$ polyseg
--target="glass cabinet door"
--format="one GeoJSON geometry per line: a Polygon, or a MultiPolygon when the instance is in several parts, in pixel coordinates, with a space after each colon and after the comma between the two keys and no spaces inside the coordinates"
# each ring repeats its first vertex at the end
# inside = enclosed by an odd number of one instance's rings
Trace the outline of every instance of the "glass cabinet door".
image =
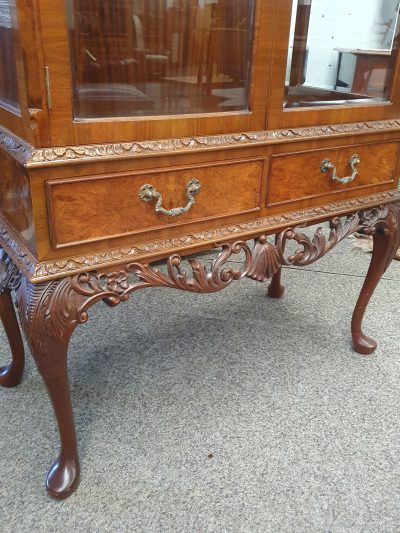
{"type": "Polygon", "coordinates": [[[189,1],[137,0],[68,0],[67,4],[72,68],[74,116],[78,118],[95,118],[119,116],[177,115],[249,110],[249,89],[250,85],[255,4],[254,0],[205,0],[197,3],[189,1]]]}
{"type": "Polygon", "coordinates": [[[265,90],[270,72],[266,63],[272,51],[273,25],[272,7],[276,0],[124,0],[43,0],[41,8],[46,61],[50,68],[53,106],[49,117],[58,142],[68,144],[67,137],[79,142],[99,141],[100,132],[104,141],[161,138],[242,131],[265,128],[267,99],[265,90]],[[51,13],[58,14],[53,20],[51,13]]]}
{"type": "Polygon", "coordinates": [[[398,33],[399,0],[384,0],[352,3],[336,1],[296,0],[293,4],[286,86],[286,99],[284,103],[286,107],[325,105],[352,103],[384,102],[390,100],[393,62],[393,42],[398,33]]]}
{"type": "MultiPolygon", "coordinates": [[[[311,113],[311,109],[317,109],[322,123],[328,115],[327,108],[331,108],[330,123],[340,107],[347,115],[349,121],[382,118],[382,107],[374,109],[370,104],[386,106],[391,103],[398,103],[398,89],[395,85],[399,34],[399,0],[334,0],[292,0],[287,25],[289,31],[287,65],[285,69],[284,94],[279,96],[280,100],[281,116],[283,108],[284,124],[295,123],[297,119],[307,122],[307,114],[314,119],[316,115],[311,113]],[[303,109],[304,113],[299,113],[299,108],[303,109]]],[[[391,112],[385,110],[383,114],[391,112]]],[[[274,103],[277,107],[277,98],[274,103]]]]}
{"type": "Polygon", "coordinates": [[[14,10],[13,2],[6,0],[0,0],[0,106],[9,109],[17,111],[19,107],[19,100],[17,76],[15,51],[14,48],[14,37],[15,25],[13,21],[12,13],[14,10]]]}

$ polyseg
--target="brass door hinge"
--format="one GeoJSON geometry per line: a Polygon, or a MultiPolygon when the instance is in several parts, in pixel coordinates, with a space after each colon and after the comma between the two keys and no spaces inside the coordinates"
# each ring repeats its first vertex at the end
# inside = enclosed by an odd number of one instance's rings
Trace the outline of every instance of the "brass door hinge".
{"type": "Polygon", "coordinates": [[[46,96],[47,106],[50,111],[52,108],[52,104],[51,85],[50,68],[49,66],[45,66],[45,78],[46,96]]]}

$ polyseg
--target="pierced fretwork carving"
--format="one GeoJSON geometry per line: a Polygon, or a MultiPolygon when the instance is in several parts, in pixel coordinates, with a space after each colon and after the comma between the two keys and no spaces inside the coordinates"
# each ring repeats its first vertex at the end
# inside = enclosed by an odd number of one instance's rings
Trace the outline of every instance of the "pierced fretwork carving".
{"type": "Polygon", "coordinates": [[[347,236],[361,229],[371,234],[393,225],[390,220],[397,217],[400,204],[389,204],[352,214],[344,218],[331,219],[329,231],[319,227],[313,236],[306,235],[303,229],[298,227],[285,229],[276,236],[276,244],[271,244],[265,235],[259,236],[252,251],[246,242],[240,241],[230,244],[223,244],[221,251],[208,268],[196,259],[189,259],[190,273],[182,266],[182,258],[178,255],[173,255],[168,259],[165,272],[146,264],[130,263],[119,271],[102,273],[87,272],[46,283],[33,285],[24,278],[21,287],[17,290],[22,322],[34,354],[40,354],[39,358],[45,358],[53,352],[51,356],[44,366],[46,371],[51,373],[55,345],[67,344],[72,333],[77,324],[85,322],[88,318],[87,310],[97,301],[102,300],[110,306],[114,306],[128,299],[130,294],[140,289],[148,287],[165,287],[198,293],[213,293],[222,290],[234,281],[246,276],[259,281],[267,281],[284,265],[304,266],[317,261],[347,236]],[[241,267],[235,268],[227,264],[230,259],[243,253],[243,262],[241,267]],[[292,253],[286,251],[288,241],[293,241],[300,246],[292,253]]]}
{"type": "MultiPolygon", "coordinates": [[[[146,264],[130,263],[117,272],[86,272],[45,283],[33,284],[24,276],[19,275],[7,256],[2,255],[4,278],[1,285],[16,289],[19,312],[35,361],[47,387],[54,409],[60,432],[60,455],[50,470],[47,479],[47,486],[49,493],[58,498],[67,497],[75,488],[79,479],[79,463],[67,372],[67,351],[70,337],[76,326],[88,320],[88,309],[100,299],[112,307],[128,299],[130,294],[142,288],[151,287],[165,287],[198,293],[213,293],[221,290],[245,276],[261,281],[274,277],[275,283],[271,296],[278,297],[284,292],[278,279],[282,265],[307,265],[318,260],[348,235],[361,230],[374,236],[375,245],[370,269],[353,316],[352,328],[354,348],[361,353],[371,353],[377,344],[362,333],[361,323],[367,304],[382,274],[389,264],[400,242],[400,202],[378,207],[353,214],[341,219],[335,217],[330,224],[330,231],[319,228],[311,238],[299,227],[285,229],[276,236],[275,244],[269,242],[266,235],[260,235],[252,251],[245,241],[222,245],[222,249],[209,268],[196,259],[188,259],[190,270],[184,267],[180,256],[174,254],[168,259],[165,272],[146,264]],[[298,245],[294,252],[287,251],[286,245],[291,241],[298,245]],[[238,266],[230,266],[229,260],[243,258],[238,266]]],[[[8,371],[4,384],[8,386],[17,383],[21,373],[20,368],[14,364],[14,377],[8,371]]]]}
{"type": "Polygon", "coordinates": [[[318,228],[315,234],[311,237],[302,232],[300,228],[288,228],[277,235],[276,244],[271,244],[265,236],[261,236],[256,242],[253,252],[253,261],[247,276],[258,281],[265,281],[270,278],[283,266],[306,266],[316,261],[325,255],[335,246],[346,237],[363,228],[372,234],[378,221],[388,216],[389,206],[385,205],[350,215],[344,219],[336,217],[329,222],[331,227],[328,237],[323,228],[318,228]],[[288,241],[295,241],[299,246],[294,253],[285,255],[288,241]]]}
{"type": "Polygon", "coordinates": [[[6,290],[16,290],[19,286],[21,282],[21,277],[22,275],[20,271],[13,263],[11,259],[5,252],[1,247],[0,250],[0,294],[6,290]]]}

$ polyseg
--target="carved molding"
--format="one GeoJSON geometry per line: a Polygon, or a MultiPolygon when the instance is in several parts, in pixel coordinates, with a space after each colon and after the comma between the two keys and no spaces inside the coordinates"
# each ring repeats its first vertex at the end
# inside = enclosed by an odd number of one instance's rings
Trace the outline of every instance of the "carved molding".
{"type": "Polygon", "coordinates": [[[19,138],[3,127],[0,127],[0,148],[2,149],[23,165],[27,165],[32,155],[33,147],[28,143],[19,138]]]}
{"type": "Polygon", "coordinates": [[[21,282],[22,274],[20,270],[15,266],[11,259],[1,247],[0,249],[0,293],[1,293],[7,290],[15,290],[19,288],[21,282]]]}
{"type": "Polygon", "coordinates": [[[244,147],[249,145],[268,144],[290,140],[327,137],[341,135],[347,135],[383,131],[395,131],[400,130],[400,120],[387,120],[383,121],[366,122],[319,126],[294,128],[279,130],[267,130],[234,134],[225,134],[149,141],[85,145],[37,149],[33,149],[28,165],[32,166],[45,163],[57,163],[71,161],[84,161],[96,159],[117,159],[154,154],[188,151],[203,150],[209,148],[225,148],[229,146],[244,147]]]}
{"type": "Polygon", "coordinates": [[[328,218],[334,214],[340,214],[361,209],[366,209],[371,206],[400,200],[400,192],[390,191],[354,199],[342,201],[280,215],[274,215],[241,223],[200,231],[160,240],[151,241],[135,245],[112,249],[102,252],[40,262],[36,260],[30,251],[13,236],[11,229],[6,224],[0,217],[0,244],[27,278],[36,283],[69,275],[73,275],[79,272],[109,268],[116,265],[138,260],[151,256],[167,254],[185,247],[188,251],[195,246],[217,241],[244,238],[248,235],[267,233],[273,233],[276,228],[283,227],[328,218]]]}
{"type": "Polygon", "coordinates": [[[280,215],[274,215],[246,222],[195,232],[166,239],[147,242],[132,246],[109,250],[102,252],[63,259],[38,263],[36,266],[33,278],[38,280],[72,274],[78,271],[106,268],[113,264],[127,262],[151,255],[161,255],[167,251],[179,250],[183,247],[191,247],[214,241],[239,238],[247,234],[269,232],[279,226],[297,224],[304,221],[328,217],[334,213],[346,212],[351,210],[355,211],[371,205],[393,201],[400,198],[400,193],[393,191],[355,199],[343,201],[280,215]]]}
{"type": "Polygon", "coordinates": [[[77,162],[128,158],[146,155],[152,155],[220,148],[225,148],[230,146],[241,147],[306,139],[348,135],[374,133],[384,131],[400,131],[400,119],[328,125],[272,130],[266,130],[233,134],[225,134],[157,140],[69,146],[41,148],[35,148],[19,138],[4,128],[0,128],[0,147],[12,155],[23,164],[29,167],[41,166],[49,164],[64,164],[70,162],[77,162]]]}
{"type": "Polygon", "coordinates": [[[166,273],[148,264],[132,263],[117,271],[104,273],[86,272],[46,283],[33,285],[24,277],[16,292],[21,321],[39,367],[49,375],[58,371],[55,353],[66,354],[59,348],[66,346],[73,331],[77,325],[88,321],[88,309],[100,300],[113,307],[128,299],[131,294],[140,289],[151,287],[166,287],[196,293],[215,293],[227,287],[234,281],[247,276],[260,281],[268,280],[282,265],[305,266],[318,260],[348,235],[361,230],[373,235],[375,231],[384,231],[390,234],[399,234],[400,202],[381,206],[351,214],[345,217],[331,219],[330,230],[319,228],[312,237],[306,236],[299,227],[286,228],[277,235],[276,244],[269,243],[265,235],[260,235],[252,251],[246,242],[238,241],[232,244],[223,244],[220,252],[209,268],[196,259],[188,259],[189,269],[185,268],[179,255],[171,255],[167,261],[166,273]],[[226,263],[239,254],[243,254],[242,263],[233,267],[226,263]],[[293,253],[286,251],[288,240],[297,243],[298,247],[293,253]]]}
{"type": "Polygon", "coordinates": [[[34,277],[37,261],[33,255],[22,242],[14,236],[12,230],[7,225],[0,215],[0,245],[4,250],[12,259],[14,264],[30,279],[34,277]]]}

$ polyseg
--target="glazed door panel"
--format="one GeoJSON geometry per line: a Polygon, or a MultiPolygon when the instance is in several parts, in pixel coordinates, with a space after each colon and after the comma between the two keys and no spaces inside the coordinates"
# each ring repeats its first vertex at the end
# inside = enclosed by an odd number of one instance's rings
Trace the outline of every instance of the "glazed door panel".
{"type": "Polygon", "coordinates": [[[356,0],[350,3],[345,0],[282,0],[277,19],[278,33],[275,42],[275,56],[268,127],[290,127],[334,123],[388,119],[398,116],[400,109],[399,64],[398,57],[399,35],[399,3],[395,0],[356,0]]]}
{"type": "Polygon", "coordinates": [[[25,19],[25,14],[32,11],[31,6],[22,8],[18,0],[0,0],[0,124],[17,135],[28,140],[32,140],[34,127],[31,123],[31,114],[29,108],[29,101],[26,88],[26,65],[29,60],[24,49],[24,40],[20,35],[26,30],[25,19]]]}
{"type": "Polygon", "coordinates": [[[273,34],[273,17],[275,0],[134,0],[103,1],[97,0],[44,0],[41,4],[41,13],[45,60],[51,75],[52,108],[50,114],[51,134],[58,144],[108,142],[131,140],[157,139],[264,129],[266,119],[267,97],[273,34]]]}
{"type": "Polygon", "coordinates": [[[16,58],[14,41],[15,23],[13,20],[12,12],[14,7],[12,2],[4,0],[0,0],[0,106],[10,108],[15,112],[19,113],[19,96],[16,63],[16,58]]]}

